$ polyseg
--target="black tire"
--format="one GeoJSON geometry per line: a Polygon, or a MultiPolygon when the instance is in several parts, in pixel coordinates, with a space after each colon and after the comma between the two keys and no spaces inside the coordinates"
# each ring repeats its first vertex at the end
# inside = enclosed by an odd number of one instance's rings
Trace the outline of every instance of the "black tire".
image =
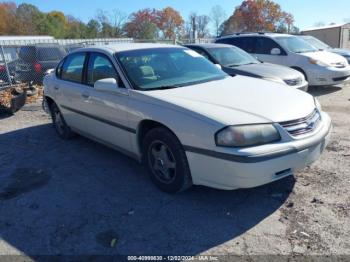
{"type": "Polygon", "coordinates": [[[185,152],[180,142],[174,134],[167,129],[162,127],[153,129],[147,133],[143,141],[143,160],[148,169],[151,179],[156,186],[163,191],[169,193],[178,193],[186,190],[192,186],[192,182],[190,170],[185,152]]]}
{"type": "Polygon", "coordinates": [[[55,128],[57,135],[63,139],[70,139],[75,136],[75,134],[66,123],[61,112],[58,107],[53,101],[52,104],[49,106],[52,120],[54,128],[55,128]]]}

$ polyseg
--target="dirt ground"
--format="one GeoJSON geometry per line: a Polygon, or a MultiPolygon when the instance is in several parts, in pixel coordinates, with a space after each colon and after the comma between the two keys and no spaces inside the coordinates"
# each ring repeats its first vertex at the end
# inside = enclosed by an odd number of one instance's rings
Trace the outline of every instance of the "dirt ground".
{"type": "Polygon", "coordinates": [[[206,255],[286,255],[346,255],[350,255],[350,86],[311,88],[310,93],[318,97],[324,109],[333,119],[334,129],[331,141],[321,159],[309,167],[290,177],[272,184],[249,190],[221,191],[198,186],[179,195],[166,195],[153,186],[143,168],[132,159],[81,137],[67,142],[58,138],[50,124],[50,119],[42,110],[39,103],[28,105],[13,116],[0,115],[0,255],[20,254],[30,257],[37,255],[206,255]]]}

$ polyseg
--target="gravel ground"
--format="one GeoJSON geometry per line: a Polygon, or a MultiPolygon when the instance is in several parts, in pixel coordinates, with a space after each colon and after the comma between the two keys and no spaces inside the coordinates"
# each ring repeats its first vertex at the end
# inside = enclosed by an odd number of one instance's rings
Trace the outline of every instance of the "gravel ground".
{"type": "Polygon", "coordinates": [[[272,184],[249,190],[221,191],[198,186],[179,195],[166,195],[153,186],[143,168],[136,161],[81,137],[68,142],[59,139],[50,125],[50,119],[41,109],[39,104],[30,104],[13,116],[0,115],[0,255],[23,254],[29,257],[36,255],[184,255],[265,255],[269,254],[298,255],[350,255],[350,178],[350,86],[313,88],[309,91],[319,98],[324,110],[333,117],[334,130],[331,142],[320,160],[295,175],[272,184]]]}

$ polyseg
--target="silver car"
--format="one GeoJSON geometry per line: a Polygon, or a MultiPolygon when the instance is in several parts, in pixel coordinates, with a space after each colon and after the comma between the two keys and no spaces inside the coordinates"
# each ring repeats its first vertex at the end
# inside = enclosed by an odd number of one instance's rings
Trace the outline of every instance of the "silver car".
{"type": "Polygon", "coordinates": [[[346,49],[337,48],[333,48],[320,40],[318,38],[308,35],[301,35],[300,37],[307,42],[316,48],[321,51],[326,51],[330,52],[343,56],[348,62],[350,65],[350,50],[346,49]]]}
{"type": "Polygon", "coordinates": [[[232,76],[241,75],[258,78],[281,83],[304,91],[308,91],[308,83],[302,73],[288,67],[274,64],[261,62],[246,52],[239,48],[231,45],[221,44],[191,44],[185,46],[191,49],[202,55],[215,64],[220,65],[223,71],[232,76]]]}

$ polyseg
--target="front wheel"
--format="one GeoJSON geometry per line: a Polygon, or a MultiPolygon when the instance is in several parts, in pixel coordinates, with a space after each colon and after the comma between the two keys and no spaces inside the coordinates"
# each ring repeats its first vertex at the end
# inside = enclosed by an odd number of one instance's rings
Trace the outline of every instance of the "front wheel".
{"type": "Polygon", "coordinates": [[[184,191],[192,186],[192,181],[189,167],[186,155],[181,144],[175,135],[165,128],[159,127],[161,128],[156,128],[147,133],[143,143],[143,151],[144,161],[149,171],[152,180],[157,187],[168,193],[175,193],[184,191]]]}
{"type": "Polygon", "coordinates": [[[75,135],[74,134],[66,123],[60,110],[56,104],[54,103],[53,102],[50,106],[50,110],[51,116],[53,123],[54,127],[56,131],[59,136],[60,137],[64,139],[69,139],[73,137],[75,135]]]}

